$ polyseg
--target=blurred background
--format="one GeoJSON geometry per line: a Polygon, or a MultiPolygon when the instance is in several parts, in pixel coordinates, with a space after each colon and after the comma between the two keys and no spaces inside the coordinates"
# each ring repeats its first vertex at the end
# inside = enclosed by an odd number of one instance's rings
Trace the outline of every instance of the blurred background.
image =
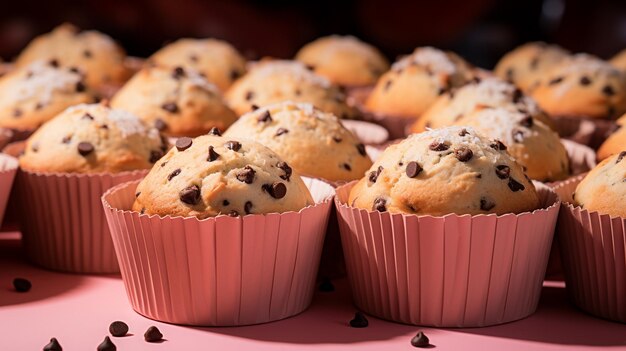
{"type": "Polygon", "coordinates": [[[214,37],[228,40],[250,59],[266,56],[291,58],[302,45],[320,36],[331,34],[352,34],[379,47],[392,61],[399,55],[410,53],[415,46],[430,45],[456,51],[473,63],[484,68],[491,68],[503,53],[524,42],[538,40],[557,43],[575,52],[585,51],[606,59],[626,46],[626,0],[620,0],[534,0],[512,1],[478,0],[397,1],[389,0],[309,0],[299,1],[277,0],[237,0],[221,1],[199,0],[141,0],[137,1],[115,0],[64,0],[46,1],[21,0],[4,2],[0,14],[0,57],[10,61],[36,35],[47,32],[63,22],[70,22],[84,29],[97,29],[110,35],[121,43],[130,55],[146,57],[166,43],[181,37],[214,37]]]}

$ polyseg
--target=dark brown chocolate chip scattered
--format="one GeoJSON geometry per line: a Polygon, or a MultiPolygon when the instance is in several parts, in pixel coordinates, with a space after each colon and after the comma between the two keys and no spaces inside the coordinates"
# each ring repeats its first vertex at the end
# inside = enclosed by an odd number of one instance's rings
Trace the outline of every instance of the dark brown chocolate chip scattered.
{"type": "Polygon", "coordinates": [[[447,92],[446,88],[442,87],[440,89],[439,87],[437,94],[440,96],[446,93],[447,92]]]}
{"type": "Polygon", "coordinates": [[[156,119],[154,122],[154,127],[159,131],[164,131],[166,128],[167,130],[167,123],[161,119],[156,119]]]}
{"type": "Polygon", "coordinates": [[[247,201],[244,205],[244,210],[246,214],[250,214],[252,209],[253,205],[251,201],[247,201]]]}
{"type": "Polygon", "coordinates": [[[514,103],[518,103],[523,97],[523,93],[519,88],[515,88],[512,95],[512,100],[514,103]]]}
{"type": "Polygon", "coordinates": [[[365,146],[361,143],[360,143],[356,145],[357,150],[361,156],[366,156],[366,150],[365,146]]]}
{"type": "Polygon", "coordinates": [[[160,107],[164,110],[170,113],[176,113],[180,110],[179,109],[177,104],[173,102],[168,102],[170,103],[165,103],[160,107]]]}
{"type": "Polygon", "coordinates": [[[235,80],[241,76],[241,73],[239,71],[235,70],[231,70],[230,73],[230,78],[231,80],[235,80]]]}
{"type": "Polygon", "coordinates": [[[429,149],[433,151],[444,151],[448,149],[449,147],[450,146],[443,142],[434,141],[429,145],[429,149]]]}
{"type": "Polygon", "coordinates": [[[522,143],[524,140],[524,133],[523,131],[518,129],[519,130],[514,130],[512,133],[513,140],[517,143],[522,143]]]}
{"type": "Polygon", "coordinates": [[[384,168],[381,166],[379,166],[375,171],[371,171],[369,174],[368,179],[370,182],[375,183],[380,174],[383,170],[384,168]]]}
{"type": "Polygon", "coordinates": [[[375,210],[380,212],[384,212],[387,210],[386,207],[386,200],[382,198],[379,197],[374,200],[372,210],[375,210]]]}
{"type": "Polygon", "coordinates": [[[224,146],[227,148],[236,152],[240,150],[242,146],[238,141],[229,141],[224,144],[224,146]]]}
{"type": "Polygon", "coordinates": [[[129,330],[129,327],[125,322],[121,321],[115,321],[110,324],[109,329],[110,334],[115,337],[121,337],[126,336],[129,330]]]}
{"type": "Polygon", "coordinates": [[[56,338],[52,337],[54,338],[51,338],[49,343],[48,344],[44,346],[43,351],[61,351],[63,350],[62,347],[56,338]]]}
{"type": "Polygon", "coordinates": [[[284,171],[284,175],[281,175],[280,178],[285,180],[290,181],[290,178],[292,174],[292,168],[285,162],[278,162],[276,166],[280,169],[284,171]]]}
{"type": "Polygon", "coordinates": [[[608,95],[606,96],[611,96],[615,95],[615,91],[613,87],[609,85],[605,85],[602,90],[603,94],[608,95]]]}
{"type": "Polygon", "coordinates": [[[470,149],[466,147],[460,147],[454,151],[455,156],[458,160],[462,162],[466,162],[470,161],[473,156],[473,151],[470,149]]]}
{"type": "Polygon", "coordinates": [[[534,124],[534,121],[532,117],[530,116],[528,116],[524,118],[518,123],[522,126],[528,128],[532,128],[534,124]]]}
{"type": "Polygon", "coordinates": [[[496,150],[502,151],[507,150],[507,149],[506,145],[499,140],[495,139],[497,140],[493,140],[493,141],[490,145],[490,147],[496,150]]]}
{"type": "Polygon", "coordinates": [[[185,72],[183,68],[181,67],[175,67],[172,73],[172,77],[177,80],[185,76],[185,72]]]}
{"type": "Polygon", "coordinates": [[[505,179],[509,178],[510,174],[510,167],[505,165],[497,165],[496,168],[496,175],[501,179],[505,179]]]}
{"type": "Polygon", "coordinates": [[[430,342],[428,337],[422,332],[420,330],[411,340],[411,345],[418,348],[422,348],[430,346],[430,342]]]}
{"type": "Polygon", "coordinates": [[[208,155],[207,160],[208,162],[212,162],[216,160],[221,156],[215,151],[213,146],[209,146],[208,151],[208,155]]]}
{"type": "Polygon", "coordinates": [[[104,124],[99,127],[101,129],[108,130],[109,128],[107,124],[104,124]]]}
{"type": "Polygon", "coordinates": [[[245,182],[243,183],[249,184],[253,183],[255,177],[256,171],[252,168],[249,166],[245,166],[243,170],[239,171],[236,175],[236,178],[241,182],[245,182]]]}
{"type": "Polygon", "coordinates": [[[287,190],[285,185],[284,184],[279,182],[276,182],[272,184],[263,184],[262,189],[268,193],[268,194],[274,198],[278,199],[283,198],[286,194],[287,190]]]}
{"type": "Polygon", "coordinates": [[[179,152],[180,151],[184,151],[190,147],[192,146],[193,141],[191,138],[187,137],[182,137],[177,139],[175,145],[179,152]]]}
{"type": "Polygon", "coordinates": [[[335,288],[331,281],[328,277],[324,277],[323,276],[322,281],[319,286],[319,291],[324,292],[331,292],[335,291],[335,288]]]}
{"type": "Polygon", "coordinates": [[[623,152],[620,152],[617,158],[615,163],[617,164],[618,163],[622,161],[622,160],[626,155],[626,151],[621,151],[623,152]]]}
{"type": "Polygon", "coordinates": [[[284,128],[280,128],[276,131],[275,136],[278,136],[288,133],[288,130],[284,128]]]}
{"type": "Polygon", "coordinates": [[[272,122],[272,118],[270,112],[267,110],[266,109],[257,119],[257,121],[260,123],[267,123],[272,122]]]}
{"type": "Polygon", "coordinates": [[[300,89],[296,89],[294,92],[296,96],[300,96],[302,93],[300,89]]]}
{"type": "Polygon", "coordinates": [[[195,205],[199,203],[200,199],[201,192],[199,186],[195,185],[194,185],[187,187],[180,191],[179,196],[181,201],[184,203],[191,205],[195,205]]]}
{"type": "Polygon", "coordinates": [[[513,81],[513,78],[514,72],[513,68],[508,68],[506,71],[505,76],[506,74],[506,79],[509,81],[513,81]]]}
{"type": "Polygon", "coordinates": [[[463,137],[464,136],[468,135],[470,133],[464,128],[459,132],[459,136],[463,137]]]}
{"type": "Polygon", "coordinates": [[[223,206],[229,206],[230,204],[230,202],[226,199],[224,199],[222,203],[223,206]]]}
{"type": "Polygon", "coordinates": [[[558,84],[563,81],[563,77],[557,77],[553,79],[548,82],[549,85],[554,85],[558,84]]]}
{"type": "Polygon", "coordinates": [[[98,351],[116,351],[117,349],[108,336],[106,336],[103,341],[103,342],[98,345],[97,350],[98,351]]]}
{"type": "Polygon", "coordinates": [[[177,169],[175,170],[169,174],[167,178],[168,180],[169,181],[181,173],[181,169],[177,169]]]}
{"type": "Polygon", "coordinates": [[[393,81],[391,80],[387,80],[385,83],[383,90],[386,91],[391,87],[393,81]]]}
{"type": "Polygon", "coordinates": [[[89,50],[84,50],[83,52],[83,56],[86,58],[91,58],[92,56],[92,52],[89,50]]]}
{"type": "Polygon", "coordinates": [[[344,169],[348,171],[351,171],[351,166],[349,164],[345,163],[344,163],[340,166],[344,169]]]}
{"type": "Polygon", "coordinates": [[[582,76],[579,81],[581,85],[586,86],[591,84],[591,80],[590,78],[586,76],[582,76]]]}
{"type": "Polygon", "coordinates": [[[83,156],[87,156],[88,155],[94,151],[94,147],[91,143],[87,142],[80,142],[77,147],[79,154],[83,156]]]}
{"type": "Polygon", "coordinates": [[[245,100],[248,101],[252,100],[254,97],[254,92],[252,91],[247,91],[245,95],[245,100]]]}
{"type": "Polygon", "coordinates": [[[188,57],[191,62],[195,63],[199,62],[197,61],[199,60],[197,55],[191,54],[193,55],[189,55],[189,57],[188,57]]]}
{"type": "Polygon", "coordinates": [[[15,278],[13,281],[13,285],[16,291],[19,292],[28,292],[32,287],[32,285],[30,281],[24,278],[15,278]]]}
{"type": "Polygon", "coordinates": [[[167,165],[168,161],[163,161],[165,162],[161,163],[160,167],[165,167],[163,166],[167,165]]]}
{"type": "Polygon", "coordinates": [[[81,119],[94,120],[94,118],[91,114],[87,113],[85,113],[81,118],[81,119]]]}
{"type": "Polygon", "coordinates": [[[82,81],[78,81],[75,86],[75,88],[77,92],[84,92],[86,90],[86,86],[85,85],[82,81]]]}
{"type": "Polygon", "coordinates": [[[160,150],[154,150],[150,152],[150,156],[149,161],[151,163],[155,163],[161,158],[164,156],[164,152],[160,150]]]}
{"type": "Polygon", "coordinates": [[[144,207],[142,207],[141,211],[140,209],[140,214],[145,214],[146,208],[144,207]]]}
{"type": "Polygon", "coordinates": [[[342,141],[342,138],[334,136],[332,138],[334,142],[339,143],[343,142],[342,141]]]}
{"type": "Polygon", "coordinates": [[[423,168],[417,162],[413,161],[412,161],[407,164],[405,172],[408,178],[414,178],[416,177],[422,172],[423,168]]]}
{"type": "Polygon", "coordinates": [[[140,196],[141,192],[136,192],[135,197],[138,198],[140,196]]]}
{"type": "Polygon", "coordinates": [[[239,214],[236,210],[232,210],[226,214],[228,215],[226,216],[234,217],[238,217],[239,215],[239,214]]]}
{"type": "Polygon", "coordinates": [[[210,131],[209,132],[210,135],[219,136],[221,136],[221,131],[216,127],[212,127],[210,131]]]}
{"type": "Polygon", "coordinates": [[[56,59],[52,59],[47,63],[51,66],[55,68],[58,68],[59,66],[59,61],[56,59]]]}
{"type": "Polygon", "coordinates": [[[356,312],[353,319],[349,321],[349,325],[354,328],[363,328],[368,327],[369,323],[367,319],[363,313],[361,312],[356,312]]]}
{"type": "Polygon", "coordinates": [[[520,183],[514,179],[513,178],[509,178],[508,185],[510,189],[514,192],[518,191],[522,191],[525,189],[524,185],[520,183]]]}
{"type": "Polygon", "coordinates": [[[258,105],[254,104],[252,104],[251,107],[251,111],[256,111],[259,107],[258,105]]]}
{"type": "Polygon", "coordinates": [[[495,203],[492,201],[484,197],[481,197],[480,202],[480,209],[484,211],[488,211],[494,208],[495,207],[495,203]]]}

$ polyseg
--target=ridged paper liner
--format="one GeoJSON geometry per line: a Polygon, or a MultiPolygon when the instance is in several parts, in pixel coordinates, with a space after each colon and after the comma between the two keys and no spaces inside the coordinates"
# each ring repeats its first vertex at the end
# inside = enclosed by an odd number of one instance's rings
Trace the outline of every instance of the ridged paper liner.
{"type": "Polygon", "coordinates": [[[329,184],[312,179],[304,179],[317,203],[300,211],[236,217],[221,216],[200,220],[193,217],[165,217],[143,215],[129,210],[135,198],[135,191],[138,181],[126,183],[109,190],[102,198],[121,268],[122,276],[131,305],[136,312],[153,319],[171,323],[201,326],[230,326],[256,324],[287,318],[303,311],[309,306],[314,292],[316,276],[334,190],[329,184]]]}
{"type": "Polygon", "coordinates": [[[544,208],[521,214],[462,216],[452,214],[442,217],[423,216],[383,213],[348,207],[345,203],[354,182],[337,189],[336,203],[348,275],[356,305],[365,312],[384,319],[409,324],[443,327],[477,327],[505,323],[526,317],[536,311],[558,214],[559,203],[554,192],[540,183],[536,183],[544,208]]]}
{"type": "Polygon", "coordinates": [[[557,131],[561,137],[565,138],[590,147],[595,150],[602,144],[614,129],[616,125],[615,121],[603,119],[592,119],[552,116],[557,131]]]}
{"type": "Polygon", "coordinates": [[[38,172],[18,171],[16,195],[19,205],[24,247],[30,260],[39,265],[48,269],[76,273],[114,273],[119,271],[113,245],[100,198],[106,190],[118,184],[142,178],[147,174],[146,170],[131,172],[90,174],[36,173],[38,172]]]}
{"type": "Polygon", "coordinates": [[[609,215],[587,210],[571,204],[573,192],[584,177],[584,174],[561,183],[553,189],[559,194],[563,202],[557,227],[557,233],[568,294],[573,303],[584,311],[599,317],[626,323],[626,220],[621,217],[613,217],[609,215]]]}
{"type": "Polygon", "coordinates": [[[2,223],[7,205],[7,204],[17,170],[18,166],[18,161],[13,157],[4,154],[0,154],[0,223],[2,223]]]}

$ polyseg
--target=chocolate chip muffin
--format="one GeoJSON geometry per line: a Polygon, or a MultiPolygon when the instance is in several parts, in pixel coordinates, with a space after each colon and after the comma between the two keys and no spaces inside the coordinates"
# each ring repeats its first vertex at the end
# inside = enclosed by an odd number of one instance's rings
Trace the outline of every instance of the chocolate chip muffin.
{"type": "Polygon", "coordinates": [[[516,48],[502,57],[495,67],[494,72],[497,76],[511,82],[523,90],[526,91],[533,87],[552,67],[568,57],[571,54],[566,50],[556,45],[550,45],[543,42],[530,42],[516,48]]]}
{"type": "Polygon", "coordinates": [[[609,60],[609,63],[614,66],[614,67],[623,71],[626,71],[626,48],[618,53],[609,60]]]}
{"type": "Polygon", "coordinates": [[[552,116],[572,118],[616,118],[626,111],[626,74],[613,67],[606,62],[586,54],[577,54],[557,64],[543,75],[536,87],[531,90],[530,94],[545,111],[552,116]]]}
{"type": "Polygon", "coordinates": [[[85,82],[84,77],[78,70],[61,65],[56,59],[48,61],[38,61],[28,66],[18,68],[5,76],[0,81],[0,127],[24,130],[30,130],[35,129],[68,107],[76,104],[95,101],[93,94],[85,82]]]}
{"type": "Polygon", "coordinates": [[[380,114],[401,117],[417,118],[435,101],[437,97],[456,87],[466,84],[473,76],[473,71],[469,64],[453,53],[441,51],[431,47],[419,47],[412,54],[401,59],[393,64],[391,70],[384,74],[378,81],[374,89],[367,99],[365,105],[368,110],[380,114]]]}
{"type": "Polygon", "coordinates": [[[69,24],[63,24],[49,33],[40,36],[31,41],[27,47],[20,54],[15,61],[16,67],[23,67],[40,60],[46,61],[55,60],[65,67],[74,67],[82,72],[85,76],[87,85],[98,90],[105,85],[120,85],[128,79],[130,73],[124,64],[126,56],[124,51],[115,41],[105,34],[95,31],[81,31],[77,28],[69,24]]]}
{"type": "Polygon", "coordinates": [[[197,73],[189,69],[184,69],[180,67],[171,68],[153,66],[145,68],[136,74],[112,99],[111,106],[131,112],[135,114],[164,133],[171,136],[198,136],[206,133],[214,127],[224,130],[230,126],[237,118],[234,112],[226,105],[218,89],[197,73]]]}
{"type": "Polygon", "coordinates": [[[225,136],[229,137],[254,140],[274,150],[299,173],[310,177],[321,178],[332,181],[352,180],[361,178],[365,172],[372,164],[363,144],[359,141],[357,137],[344,127],[336,116],[314,108],[311,104],[284,102],[263,107],[244,115],[226,131],[225,136]]]}
{"type": "Polygon", "coordinates": [[[387,60],[378,49],[352,36],[345,36],[333,35],[320,38],[302,47],[296,55],[295,59],[304,63],[312,68],[315,73],[326,78],[335,84],[348,87],[366,86],[374,84],[381,75],[389,69],[389,64],[387,60]]]}
{"type": "Polygon", "coordinates": [[[221,91],[225,91],[230,87],[233,82],[244,74],[246,70],[246,61],[240,53],[231,45],[224,41],[216,39],[197,39],[183,38],[167,45],[152,55],[148,60],[155,64],[170,67],[180,67],[192,69],[205,76],[205,78],[218,87],[221,91]]]}
{"type": "Polygon", "coordinates": [[[351,118],[355,117],[355,111],[346,104],[346,96],[338,87],[332,84],[325,78],[314,73],[300,62],[284,60],[264,60],[253,65],[249,72],[234,84],[226,94],[226,99],[235,112],[241,115],[262,106],[285,101],[289,101],[309,103],[326,112],[332,113],[341,118],[351,118]]]}
{"type": "Polygon", "coordinates": [[[471,83],[442,95],[423,114],[411,127],[411,132],[421,132],[429,128],[436,129],[452,125],[465,116],[479,110],[486,108],[503,107],[517,110],[534,118],[552,127],[552,120],[542,111],[534,100],[522,93],[520,89],[509,83],[494,77],[481,79],[475,78],[471,83]]]}
{"type": "Polygon", "coordinates": [[[149,214],[204,218],[221,215],[240,216],[251,214],[278,213],[299,210],[314,203],[311,194],[298,174],[273,151],[253,141],[244,141],[213,135],[206,135],[193,139],[184,137],[177,140],[176,146],[159,161],[137,188],[136,198],[132,210],[149,214]]]}
{"type": "Polygon", "coordinates": [[[574,204],[590,211],[596,211],[613,216],[626,217],[626,204],[623,199],[626,198],[626,182],[624,181],[626,172],[626,151],[622,151],[606,159],[596,166],[578,185],[573,196],[574,204]]]}
{"type": "Polygon", "coordinates": [[[534,118],[529,114],[510,107],[482,108],[456,121],[456,125],[472,127],[475,131],[487,137],[499,140],[505,144],[510,155],[521,165],[526,168],[526,173],[530,178],[544,182],[562,180],[568,177],[570,173],[569,160],[567,152],[560,140],[559,135],[540,120],[534,118]]]}
{"type": "Polygon", "coordinates": [[[626,128],[623,127],[626,125],[626,114],[617,120],[612,132],[604,142],[602,143],[597,151],[597,160],[603,160],[614,154],[620,153],[622,151],[626,148],[626,128]]]}
{"type": "Polygon", "coordinates": [[[535,210],[539,207],[539,198],[534,186],[524,173],[522,167],[509,155],[501,142],[483,137],[470,127],[450,127],[412,135],[403,141],[388,147],[370,169],[368,173],[351,190],[348,202],[351,206],[373,211],[440,216],[453,213],[472,215],[490,213],[502,214],[509,213],[518,213],[535,210]]]}
{"type": "Polygon", "coordinates": [[[133,114],[121,110],[113,109],[103,104],[81,104],[69,108],[44,125],[28,139],[24,153],[20,158],[20,165],[22,169],[32,172],[85,173],[117,172],[144,169],[148,169],[165,154],[168,148],[167,140],[160,135],[157,129],[147,125],[133,114]]]}

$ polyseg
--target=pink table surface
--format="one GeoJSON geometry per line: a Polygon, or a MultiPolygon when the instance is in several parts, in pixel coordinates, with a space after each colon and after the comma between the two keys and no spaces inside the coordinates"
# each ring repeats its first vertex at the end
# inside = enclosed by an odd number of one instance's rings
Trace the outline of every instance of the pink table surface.
{"type": "Polygon", "coordinates": [[[567,302],[563,282],[546,282],[537,313],[527,319],[495,327],[467,329],[446,329],[426,328],[397,324],[369,317],[369,328],[357,329],[348,327],[347,322],[352,318],[355,308],[351,302],[349,288],[346,279],[334,280],[336,291],[331,293],[317,293],[310,308],[298,316],[281,321],[262,325],[232,328],[203,328],[179,326],[152,321],[134,312],[128,303],[121,278],[117,276],[86,276],[56,273],[36,268],[23,260],[17,233],[0,233],[0,350],[41,350],[51,337],[57,337],[65,350],[94,350],[108,333],[108,325],[115,320],[125,321],[130,327],[131,336],[112,339],[119,350],[396,350],[418,350],[410,345],[409,340],[419,330],[424,330],[437,350],[605,350],[626,350],[626,325],[597,319],[577,310],[567,302]],[[148,344],[143,339],[143,333],[150,325],[156,325],[163,333],[166,341],[158,344],[148,344]],[[16,276],[30,279],[34,287],[27,293],[16,293],[12,287],[12,281],[16,276]]]}

